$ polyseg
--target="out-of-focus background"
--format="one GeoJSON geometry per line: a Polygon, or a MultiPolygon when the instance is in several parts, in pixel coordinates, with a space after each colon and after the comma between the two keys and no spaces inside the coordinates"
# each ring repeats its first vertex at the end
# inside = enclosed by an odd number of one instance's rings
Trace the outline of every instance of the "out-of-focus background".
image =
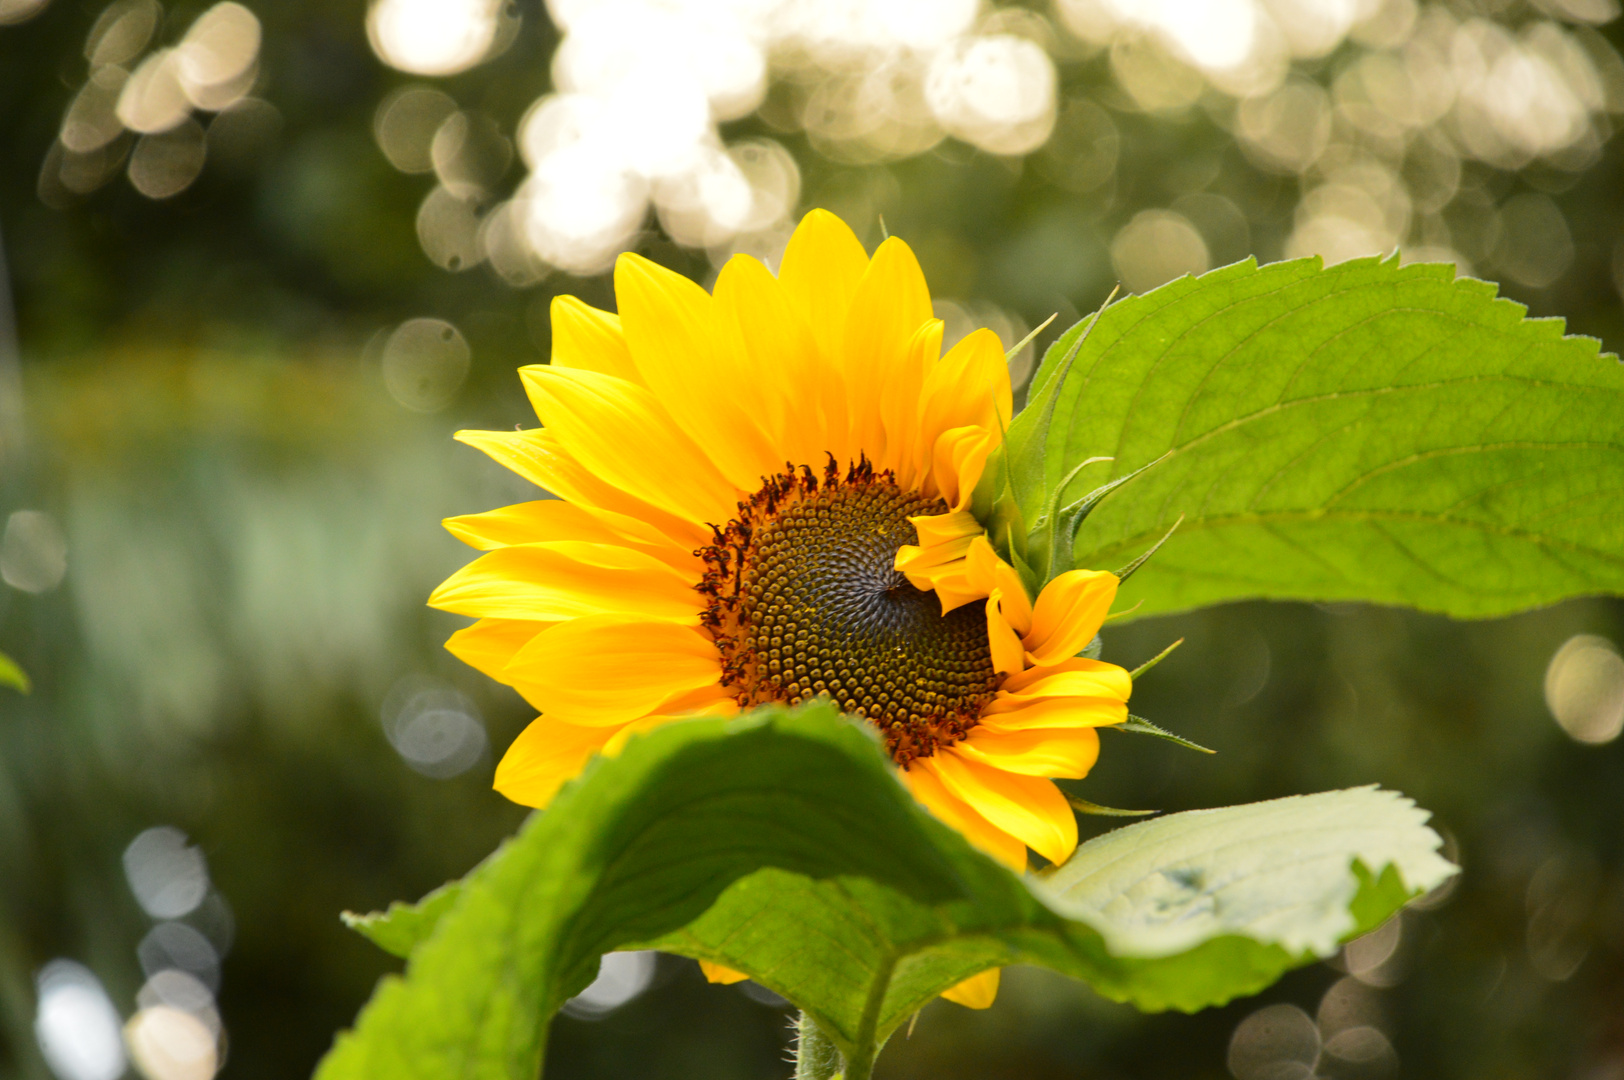
{"type": "MultiPolygon", "coordinates": [[[[1133,291],[1239,259],[1386,252],[1451,261],[1614,349],[1624,340],[1624,67],[1619,0],[1062,0],[1022,7],[971,0],[547,0],[0,0],[0,644],[35,680],[32,696],[0,689],[0,1077],[76,1080],[303,1077],[394,962],[340,926],[337,913],[415,896],[470,867],[523,817],[488,789],[495,758],[530,717],[517,697],[460,666],[439,645],[460,621],[422,606],[431,587],[468,557],[436,522],[526,497],[523,485],[448,437],[456,428],[533,424],[513,369],[548,356],[548,300],[561,292],[612,305],[606,270],[630,248],[705,282],[737,250],[774,261],[800,212],[827,206],[874,245],[887,229],[917,250],[953,336],[987,324],[1012,343],[1057,312],[1040,345],[1120,282],[1133,291]]],[[[1594,600],[1474,625],[1373,607],[1248,604],[1128,625],[1107,636],[1107,658],[1136,664],[1181,634],[1189,642],[1137,688],[1136,710],[1221,752],[1211,758],[1111,734],[1087,797],[1108,805],[1185,809],[1377,781],[1431,807],[1465,875],[1337,959],[1296,973],[1262,996],[1194,1016],[1142,1016],[1059,979],[1017,969],[988,1013],[936,1003],[881,1058],[883,1078],[1624,1078],[1624,603],[1594,600]]],[[[549,1077],[785,1078],[786,1008],[760,988],[707,986],[688,961],[625,955],[555,1025],[549,1077]]]]}

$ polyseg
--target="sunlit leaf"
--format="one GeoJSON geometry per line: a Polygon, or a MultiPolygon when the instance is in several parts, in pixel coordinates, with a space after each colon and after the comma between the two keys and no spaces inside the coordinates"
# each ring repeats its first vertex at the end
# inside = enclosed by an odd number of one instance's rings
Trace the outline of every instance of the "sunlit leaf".
{"type": "MultiPolygon", "coordinates": [[[[1323,814],[1359,813],[1363,830],[1339,852],[1340,831],[1318,843],[1311,881],[1279,893],[1281,904],[1313,900],[1315,918],[1272,911],[1244,881],[1291,859],[1269,845],[1267,821],[1288,829],[1283,841],[1293,853],[1304,843],[1302,814],[1253,811],[1238,862],[1218,850],[1201,863],[1177,843],[1182,820],[1210,830],[1209,819],[1177,814],[1150,824],[1174,875],[1199,865],[1219,910],[1193,938],[1146,930],[1144,912],[1121,913],[1107,891],[1146,886],[1109,868],[1111,835],[1086,845],[1048,881],[1017,876],[974,850],[912,801],[869,730],[818,705],[794,711],[771,707],[744,718],[680,721],[632,740],[618,757],[599,761],[457,888],[361,921],[363,931],[395,952],[414,948],[405,977],[386,978],[353,1032],[343,1035],[317,1074],[324,1080],[353,1077],[534,1076],[544,1053],[548,1017],[592,979],[602,952],[652,946],[739,969],[807,1010],[845,1053],[871,1053],[900,1024],[943,990],[986,967],[1035,962],[1088,981],[1105,995],[1150,1009],[1195,1009],[1249,993],[1370,926],[1450,871],[1446,862],[1415,857],[1440,843],[1420,812],[1396,795],[1366,790],[1313,798],[1349,800],[1323,814]],[[1381,876],[1359,875],[1358,866],[1383,867],[1381,876]],[[1370,804],[1392,809],[1386,817],[1371,816],[1370,804]],[[1231,897],[1254,905],[1232,911],[1231,897]]],[[[1124,862],[1148,881],[1158,863],[1124,862]]]]}
{"type": "Polygon", "coordinates": [[[1016,476],[1040,471],[1051,488],[1090,456],[1115,459],[1088,467],[1059,494],[1028,482],[1020,506],[1030,521],[1046,493],[1063,502],[1167,455],[1083,522],[1072,549],[1077,566],[1111,569],[1143,553],[1184,514],[1184,523],[1145,569],[1122,588],[1122,603],[1145,602],[1137,617],[1247,597],[1374,601],[1472,618],[1499,615],[1585,594],[1624,593],[1624,368],[1592,339],[1564,336],[1560,320],[1532,319],[1484,282],[1455,278],[1453,268],[1369,258],[1324,268],[1314,258],[1260,267],[1249,261],[1117,302],[1098,317],[1058,387],[1054,377],[1089,323],[1079,324],[1053,344],[1035,381],[1031,399],[1054,407],[1041,443],[1031,437],[1046,417],[1017,416],[1008,434],[1016,476]]]}
{"type": "Polygon", "coordinates": [[[8,656],[0,652],[0,685],[9,686],[24,694],[31,693],[31,682],[25,671],[8,656]]]}

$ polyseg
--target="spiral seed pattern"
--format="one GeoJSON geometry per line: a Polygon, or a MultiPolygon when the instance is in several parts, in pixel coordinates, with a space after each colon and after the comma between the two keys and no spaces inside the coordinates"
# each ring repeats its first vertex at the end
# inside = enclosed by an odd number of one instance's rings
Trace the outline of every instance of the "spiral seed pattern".
{"type": "Polygon", "coordinates": [[[783,473],[740,507],[741,515],[718,533],[718,544],[700,552],[709,570],[700,589],[712,597],[706,620],[724,653],[724,680],[745,706],[768,701],[799,702],[822,695],[835,701],[844,712],[864,717],[881,729],[894,760],[903,765],[963,738],[997,689],[982,606],[972,603],[943,616],[936,593],[917,589],[893,565],[898,548],[918,541],[909,517],[946,512],[945,503],[900,488],[887,472],[876,474],[862,461],[842,477],[827,468],[821,485],[809,470],[783,473]]]}

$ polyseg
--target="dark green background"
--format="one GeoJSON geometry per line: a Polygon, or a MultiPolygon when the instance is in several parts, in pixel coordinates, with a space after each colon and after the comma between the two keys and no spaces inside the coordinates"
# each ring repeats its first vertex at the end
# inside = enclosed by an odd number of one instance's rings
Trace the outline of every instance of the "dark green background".
{"type": "MultiPolygon", "coordinates": [[[[57,0],[35,20],[0,30],[0,216],[21,344],[24,425],[0,463],[0,511],[46,509],[67,529],[69,570],[62,587],[39,596],[0,590],[0,646],[35,677],[34,695],[0,694],[0,1076],[47,1076],[32,1041],[32,973],[58,955],[90,964],[127,1014],[141,980],[134,947],[149,926],[125,886],[118,856],[140,829],[173,823],[201,844],[238,924],[219,1003],[230,1038],[226,1077],[303,1077],[393,961],[341,927],[336,913],[415,896],[468,868],[523,816],[489,789],[492,760],[449,782],[413,774],[384,740],[378,706],[397,678],[425,672],[457,686],[479,705],[498,751],[531,717],[517,697],[460,666],[438,646],[461,621],[421,607],[429,589],[467,557],[436,521],[524,497],[523,486],[448,438],[456,428],[533,424],[512,369],[547,355],[546,301],[559,292],[611,304],[607,282],[560,276],[514,291],[485,269],[449,275],[419,253],[412,218],[430,182],[394,172],[371,140],[372,111],[391,87],[410,81],[379,64],[365,42],[362,4],[290,0],[255,6],[266,28],[259,94],[282,112],[281,132],[247,159],[212,163],[186,193],[153,203],[119,180],[64,208],[36,197],[37,173],[84,72],[82,41],[100,6],[57,0]],[[376,330],[415,315],[450,319],[473,346],[472,376],[450,408],[424,418],[395,405],[364,345],[376,330]]],[[[1624,1079],[1624,741],[1595,749],[1571,742],[1549,718],[1540,687],[1551,654],[1575,632],[1624,640],[1624,603],[1597,599],[1477,625],[1367,607],[1249,604],[1129,625],[1106,635],[1106,658],[1134,665],[1182,634],[1189,643],[1136,688],[1135,710],[1220,752],[1211,758],[1109,733],[1098,772],[1079,788],[1096,803],[1179,810],[1374,781],[1415,796],[1457,844],[1466,874],[1447,904],[1406,915],[1398,985],[1382,991],[1403,1076],[1624,1079]],[[1583,964],[1563,982],[1542,977],[1528,959],[1529,881],[1541,870],[1559,885],[1583,964]]],[[[1117,110],[1122,150],[1113,182],[1083,197],[957,143],[892,166],[839,166],[787,136],[803,171],[803,206],[870,207],[915,247],[940,293],[1000,303],[1029,322],[1091,309],[1111,287],[1110,238],[1136,211],[1169,205],[1192,170],[1248,213],[1250,246],[1214,258],[1279,257],[1297,183],[1257,172],[1204,112],[1158,118],[1117,110]]],[[[1265,1001],[1314,1006],[1339,974],[1323,964],[1292,975],[1262,998],[1195,1016],[1141,1016],[1039,972],[1011,972],[997,1007],[979,1015],[940,1003],[880,1059],[881,1077],[1220,1077],[1234,1025],[1265,1001]]],[[[649,993],[597,1024],[561,1018],[550,1053],[550,1077],[785,1077],[786,1014],[667,959],[649,993]]],[[[1616,349],[1624,326],[1610,265],[1624,231],[1624,150],[1613,140],[1598,164],[1553,195],[1578,241],[1574,265],[1547,290],[1505,292],[1616,349]]],[[[554,34],[530,2],[519,40],[501,59],[440,84],[510,127],[546,85],[554,34]]],[[[1109,80],[1100,59],[1063,66],[1066,93],[1086,96],[1109,80]]],[[[708,264],[648,231],[644,253],[702,278],[708,264]]],[[[1467,165],[1499,196],[1548,181],[1467,165]]],[[[187,1],[168,11],[167,40],[207,5],[187,1]]],[[[872,244],[878,220],[852,221],[872,244]]],[[[726,136],[761,133],[742,120],[726,136]]]]}

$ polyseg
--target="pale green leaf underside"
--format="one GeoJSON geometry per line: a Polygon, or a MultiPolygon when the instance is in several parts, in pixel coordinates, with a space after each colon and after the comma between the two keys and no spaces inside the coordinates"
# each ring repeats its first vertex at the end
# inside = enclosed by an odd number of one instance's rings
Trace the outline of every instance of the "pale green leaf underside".
{"type": "MultiPolygon", "coordinates": [[[[432,894],[426,903],[356,920],[357,928],[392,951],[413,950],[405,978],[390,977],[317,1071],[320,1078],[534,1077],[544,1050],[547,1020],[592,978],[601,953],[627,947],[655,947],[741,969],[806,1009],[844,1050],[881,1044],[892,1029],[947,987],[987,967],[1034,962],[1088,981],[1104,995],[1149,1009],[1196,1009],[1261,989],[1283,973],[1377,923],[1439,875],[1438,839],[1406,801],[1368,789],[1342,795],[1389,808],[1386,840],[1362,833],[1342,851],[1337,873],[1334,841],[1320,841],[1312,883],[1284,889],[1278,878],[1249,889],[1246,871],[1279,865],[1265,813],[1243,830],[1234,866],[1224,846],[1202,857],[1177,847],[1187,819],[1203,830],[1211,818],[1178,814],[1128,830],[1152,828],[1176,873],[1195,867],[1219,888],[1212,901],[1226,913],[1174,947],[1168,929],[1147,928],[1142,914],[1124,919],[1108,894],[1158,870],[1156,858],[1122,859],[1109,836],[1089,844],[1049,882],[1021,879],[980,854],[912,801],[869,731],[823,707],[675,723],[632,740],[618,758],[598,761],[460,885],[432,894]],[[1306,894],[1317,905],[1314,919],[1270,909],[1270,902],[1300,904],[1306,894]],[[1113,952],[1107,942],[1147,945],[1113,952]]],[[[1291,859],[1307,842],[1294,818],[1281,838],[1291,859]]]]}
{"type": "MultiPolygon", "coordinates": [[[[1184,524],[1150,564],[1123,587],[1121,606],[1144,602],[1135,617],[1250,597],[1396,604],[1463,617],[1495,616],[1579,595],[1624,592],[1624,368],[1591,338],[1564,337],[1560,320],[1525,320],[1523,307],[1495,297],[1492,284],[1454,277],[1453,268],[1370,258],[1322,269],[1317,258],[1259,267],[1251,261],[1179,281],[1107,308],[1084,343],[1060,392],[1043,467],[1049,487],[1092,455],[1116,459],[1084,469],[1063,494],[1062,503],[1170,451],[1170,457],[1117,493],[1081,527],[1075,546],[1077,565],[1114,570],[1154,542],[1183,514],[1184,524]]],[[[1037,383],[1047,381],[1078,334],[1075,328],[1050,349],[1037,383]]]]}
{"type": "Polygon", "coordinates": [[[1429,815],[1405,797],[1373,786],[1172,815],[1114,830],[1083,845],[1069,862],[1035,885],[1053,908],[1099,928],[1110,951],[1124,956],[1155,957],[1177,954],[1219,935],[1236,934],[1280,945],[1290,952],[1329,953],[1355,926],[1349,908],[1359,888],[1349,869],[1350,857],[1369,867],[1392,866],[1410,887],[1427,891],[1457,871],[1437,853],[1437,837],[1425,824],[1429,815]]]}

